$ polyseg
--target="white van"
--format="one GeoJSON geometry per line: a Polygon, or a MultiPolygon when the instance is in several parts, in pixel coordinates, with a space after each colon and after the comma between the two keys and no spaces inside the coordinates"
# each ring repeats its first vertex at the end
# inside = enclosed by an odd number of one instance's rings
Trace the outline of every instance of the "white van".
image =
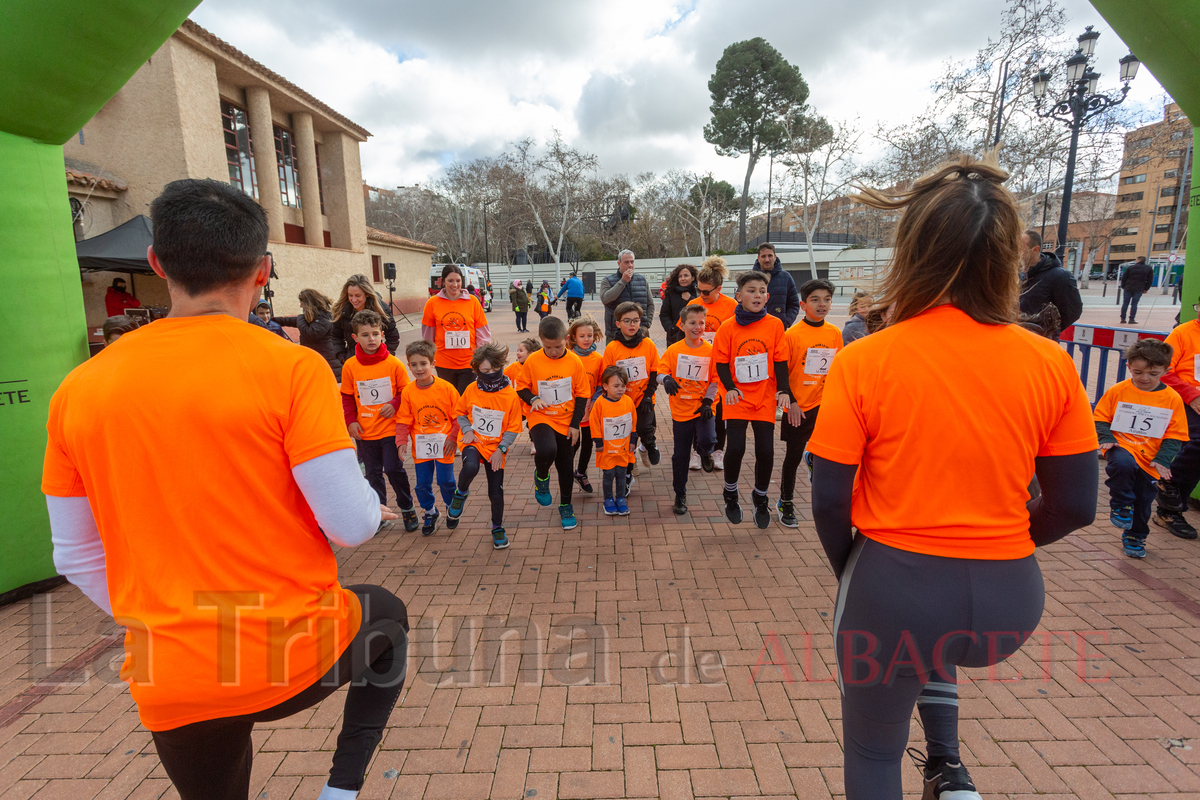
{"type": "MultiPolygon", "coordinates": [[[[492,308],[492,294],[488,291],[486,273],[482,270],[461,264],[456,264],[466,277],[464,291],[469,286],[473,286],[483,301],[485,311],[490,312],[492,308]]],[[[441,289],[441,273],[446,264],[432,264],[430,272],[429,296],[435,296],[441,289]]]]}

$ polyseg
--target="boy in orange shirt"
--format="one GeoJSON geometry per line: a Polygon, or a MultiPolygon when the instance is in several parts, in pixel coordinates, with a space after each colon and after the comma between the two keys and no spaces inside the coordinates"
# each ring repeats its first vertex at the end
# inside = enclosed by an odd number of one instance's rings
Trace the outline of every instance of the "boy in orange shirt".
{"type": "MultiPolygon", "coordinates": [[[[701,337],[711,345],[715,340],[716,333],[725,321],[733,318],[738,304],[734,299],[722,293],[723,282],[729,276],[725,260],[717,255],[705,260],[697,277],[699,296],[690,301],[689,305],[702,305],[706,311],[705,331],[701,337]]],[[[716,440],[713,456],[714,468],[718,471],[724,471],[724,452],[727,434],[724,418],[724,403],[718,402],[714,404],[716,440]]],[[[703,466],[697,453],[690,462],[689,469],[698,470],[703,466]]]]}
{"type": "MultiPolygon", "coordinates": [[[[636,407],[636,430],[644,450],[641,456],[646,466],[657,465],[661,458],[655,442],[656,422],[654,407],[654,395],[658,385],[658,370],[659,354],[657,348],[642,328],[643,309],[635,302],[623,302],[615,308],[614,317],[617,328],[615,337],[605,349],[602,363],[605,368],[614,365],[624,367],[628,376],[627,394],[636,407]]],[[[627,495],[632,486],[632,464],[629,465],[627,479],[627,495]]]]}
{"type": "Polygon", "coordinates": [[[626,498],[625,484],[627,467],[633,461],[637,435],[634,425],[635,406],[627,393],[627,373],[622,367],[611,365],[604,369],[601,378],[601,394],[593,401],[589,428],[593,435],[596,452],[596,465],[602,472],[602,486],[604,494],[604,513],[608,516],[629,514],[626,498]]]}
{"type": "Polygon", "coordinates": [[[1123,531],[1122,540],[1125,555],[1134,558],[1144,558],[1151,506],[1156,494],[1155,482],[1172,480],[1172,462],[1189,437],[1184,404],[1178,393],[1160,381],[1171,364],[1172,347],[1156,339],[1142,339],[1127,348],[1124,354],[1131,377],[1106,391],[1094,410],[1094,418],[1101,451],[1105,456],[1111,507],[1110,522],[1123,531]]]}
{"type": "Polygon", "coordinates": [[[1160,480],[1157,510],[1152,521],[1180,539],[1197,540],[1197,530],[1183,517],[1188,501],[1200,481],[1200,318],[1177,325],[1167,337],[1166,343],[1172,347],[1173,354],[1170,366],[1162,380],[1180,395],[1185,405],[1189,437],[1172,463],[1172,478],[1160,480]]]}
{"type": "Polygon", "coordinates": [[[364,466],[366,479],[378,495],[382,505],[386,505],[385,474],[395,492],[406,532],[415,531],[418,524],[407,473],[397,451],[395,434],[396,424],[395,415],[401,401],[402,391],[410,382],[405,366],[384,347],[384,322],[379,314],[368,308],[354,314],[351,323],[352,337],[356,343],[355,354],[343,364],[341,386],[342,406],[349,434],[357,441],[357,449],[364,466]]]}
{"type": "Polygon", "coordinates": [[[769,285],[763,272],[750,271],[740,275],[737,282],[739,306],[736,310],[734,318],[723,323],[715,338],[713,357],[718,376],[726,391],[724,404],[728,441],[725,463],[725,479],[724,496],[727,520],[736,524],[742,521],[737,482],[746,446],[747,429],[753,427],[755,439],[755,476],[752,494],[755,524],[760,528],[767,528],[771,517],[767,493],[773,468],[773,435],[776,406],[787,409],[791,400],[783,323],[764,309],[769,299],[769,285]]]}
{"type": "Polygon", "coordinates": [[[679,322],[686,338],[668,347],[658,366],[664,390],[668,394],[673,424],[674,451],[672,457],[674,499],[673,512],[678,516],[687,512],[686,493],[689,465],[693,443],[697,446],[704,470],[713,472],[712,451],[716,440],[713,402],[719,399],[716,372],[712,367],[712,346],[702,338],[705,329],[706,313],[704,305],[687,305],[682,310],[679,322]]]}
{"type": "MultiPolygon", "coordinates": [[[[568,340],[571,346],[571,351],[581,359],[588,377],[588,397],[592,397],[600,386],[603,367],[603,358],[595,343],[603,337],[603,331],[598,322],[590,316],[579,316],[568,326],[568,340]]],[[[574,476],[575,480],[585,493],[592,493],[593,489],[587,476],[588,463],[591,459],[593,443],[590,433],[590,400],[581,425],[580,443],[576,448],[579,452],[577,467],[574,476]]]]}
{"type": "Polygon", "coordinates": [[[579,440],[581,423],[586,405],[588,379],[581,360],[567,349],[566,324],[558,317],[548,316],[540,321],[538,330],[543,349],[527,357],[517,383],[517,394],[530,408],[528,420],[531,439],[536,447],[534,485],[535,497],[540,506],[550,506],[553,500],[549,487],[549,471],[552,464],[557,471],[560,493],[559,515],[564,530],[574,529],[578,525],[571,502],[573,485],[573,447],[579,440]]]}
{"type": "Polygon", "coordinates": [[[505,549],[510,545],[503,524],[504,499],[503,482],[506,455],[521,429],[521,406],[515,390],[502,370],[509,351],[506,346],[490,343],[477,347],[472,357],[472,367],[477,379],[468,385],[461,397],[456,408],[462,464],[457,487],[447,513],[447,527],[457,527],[470,487],[482,464],[486,471],[491,511],[493,545],[495,549],[505,549]]]}
{"type": "Polygon", "coordinates": [[[403,460],[403,452],[411,437],[416,481],[415,494],[424,512],[421,533],[427,537],[435,532],[440,515],[435,506],[432,488],[435,476],[444,502],[449,507],[453,500],[456,487],[453,466],[458,428],[455,409],[461,396],[453,385],[434,374],[435,345],[427,340],[418,340],[406,346],[406,358],[414,379],[402,396],[397,412],[396,439],[398,452],[403,460]]]}
{"type": "Polygon", "coordinates": [[[781,526],[798,528],[793,501],[797,472],[818,417],[825,379],[834,357],[843,347],[841,330],[824,321],[831,307],[833,286],[824,280],[810,280],[800,287],[802,315],[785,334],[785,347],[788,353],[789,381],[793,400],[781,422],[780,439],[787,445],[781,473],[779,509],[781,526]]]}

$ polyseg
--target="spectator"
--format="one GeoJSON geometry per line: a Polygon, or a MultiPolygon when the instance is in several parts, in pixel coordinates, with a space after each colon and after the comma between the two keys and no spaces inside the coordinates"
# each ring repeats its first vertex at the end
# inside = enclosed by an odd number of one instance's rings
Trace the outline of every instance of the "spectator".
{"type": "Polygon", "coordinates": [[[617,329],[613,312],[622,302],[635,302],[643,309],[642,324],[645,335],[649,335],[649,321],[654,317],[654,305],[652,295],[645,277],[635,273],[635,257],[631,250],[625,249],[618,254],[618,272],[603,279],[600,288],[600,299],[605,308],[605,334],[607,342],[611,342],[615,337],[617,329]]]}
{"type": "Polygon", "coordinates": [[[581,315],[581,308],[584,297],[584,286],[582,280],[573,272],[564,282],[555,299],[560,298],[564,293],[567,295],[566,310],[568,320],[572,320],[581,315]]]}
{"type": "Polygon", "coordinates": [[[315,289],[303,289],[298,298],[302,314],[290,317],[276,317],[276,322],[283,326],[299,329],[299,344],[315,351],[324,358],[340,383],[343,362],[341,356],[342,346],[340,333],[335,324],[332,316],[330,299],[315,289]]]}
{"type": "Polygon", "coordinates": [[[663,301],[659,318],[666,334],[666,347],[685,339],[683,330],[679,327],[680,313],[690,301],[698,296],[697,280],[698,272],[695,266],[688,264],[681,264],[668,276],[662,296],[663,301]]]}
{"type": "Polygon", "coordinates": [[[510,302],[515,315],[516,324],[518,332],[527,332],[527,317],[530,301],[529,296],[519,280],[514,280],[510,295],[510,302]]]}
{"type": "Polygon", "coordinates": [[[1027,271],[1020,290],[1019,308],[1022,314],[1038,315],[1048,301],[1057,307],[1063,329],[1072,325],[1082,314],[1082,301],[1074,278],[1062,266],[1059,258],[1053,251],[1042,251],[1042,239],[1036,231],[1028,230],[1022,235],[1021,252],[1021,264],[1027,271]]]}
{"type": "Polygon", "coordinates": [[[254,313],[271,332],[291,342],[290,337],[285,333],[282,327],[273,317],[273,312],[270,303],[264,299],[259,301],[255,308],[254,313]]]}
{"type": "Polygon", "coordinates": [[[855,291],[849,306],[848,311],[850,318],[842,329],[843,344],[846,345],[858,339],[868,335],[867,320],[867,315],[870,310],[873,300],[871,294],[865,290],[860,289],[855,291]]]}
{"type": "Polygon", "coordinates": [[[544,280],[541,287],[538,292],[535,309],[539,315],[539,319],[543,319],[551,313],[551,306],[555,300],[551,296],[550,286],[548,281],[544,280]]]}
{"type": "Polygon", "coordinates": [[[780,319],[788,329],[796,320],[800,310],[800,297],[793,278],[784,270],[780,259],[776,256],[774,245],[770,243],[764,243],[759,246],[758,255],[754,268],[767,274],[769,282],[769,300],[766,308],[768,313],[780,319]]]}
{"type": "Polygon", "coordinates": [[[334,320],[341,339],[340,359],[342,363],[355,353],[355,342],[352,335],[351,319],[356,312],[366,309],[373,310],[385,319],[385,344],[389,353],[394,354],[399,342],[399,334],[394,318],[389,309],[385,310],[382,299],[374,289],[366,275],[358,274],[350,277],[343,286],[339,297],[332,310],[334,320]]]}
{"type": "Polygon", "coordinates": [[[534,293],[534,285],[531,278],[527,280],[525,286],[526,292],[529,297],[532,297],[534,293]]]}
{"type": "Polygon", "coordinates": [[[1134,263],[1125,268],[1120,285],[1125,294],[1122,303],[1120,316],[1122,324],[1126,324],[1128,311],[1128,325],[1137,324],[1136,316],[1139,302],[1142,295],[1151,288],[1153,280],[1153,268],[1147,263],[1145,256],[1139,256],[1134,263]]]}
{"type": "Polygon", "coordinates": [[[105,347],[111,346],[115,342],[123,335],[137,329],[139,325],[138,321],[133,318],[126,315],[115,315],[107,318],[103,324],[102,331],[105,347]]]}
{"type": "Polygon", "coordinates": [[[106,312],[108,317],[123,315],[127,308],[140,308],[143,304],[131,294],[126,291],[126,282],[124,278],[118,277],[113,280],[105,295],[106,312]]]}

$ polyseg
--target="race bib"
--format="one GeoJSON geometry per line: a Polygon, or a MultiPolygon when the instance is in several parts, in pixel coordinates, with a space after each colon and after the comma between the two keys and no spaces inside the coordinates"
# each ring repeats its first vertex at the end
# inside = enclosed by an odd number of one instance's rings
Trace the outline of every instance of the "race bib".
{"type": "Polygon", "coordinates": [[[376,379],[361,381],[356,381],[359,403],[363,406],[370,406],[379,405],[391,401],[393,398],[391,377],[385,377],[376,379]]]}
{"type": "Polygon", "coordinates": [[[503,429],[504,412],[500,410],[472,406],[472,428],[478,436],[494,439],[500,437],[503,429]]]}
{"type": "Polygon", "coordinates": [[[606,440],[615,440],[628,439],[632,433],[632,415],[628,413],[617,417],[608,417],[604,418],[604,423],[603,438],[606,440]]]}
{"type": "Polygon", "coordinates": [[[812,375],[827,375],[831,363],[836,353],[836,349],[832,348],[809,348],[807,351],[804,370],[805,374],[812,375]]]}
{"type": "Polygon", "coordinates": [[[435,433],[433,434],[416,434],[414,452],[417,459],[426,460],[443,458],[443,450],[447,434],[435,433]]]}
{"type": "Polygon", "coordinates": [[[1114,414],[1110,427],[1112,431],[1146,437],[1160,439],[1164,436],[1173,415],[1172,409],[1120,402],[1114,414]]]}
{"type": "Polygon", "coordinates": [[[1194,379],[1198,382],[1200,382],[1200,354],[1197,354],[1194,358],[1194,379]]]}
{"type": "Polygon", "coordinates": [[[677,356],[676,368],[677,379],[708,383],[709,379],[711,357],[700,357],[681,354],[677,356]]]}
{"type": "Polygon", "coordinates": [[[768,376],[768,356],[765,352],[752,355],[736,357],[734,360],[735,364],[735,378],[738,383],[748,384],[760,382],[766,380],[768,376]]]}
{"type": "Polygon", "coordinates": [[[458,331],[444,330],[444,349],[470,349],[470,333],[467,331],[458,331]]]}
{"type": "Polygon", "coordinates": [[[716,331],[705,331],[702,335],[703,340],[711,345],[715,342],[716,331]]]}
{"type": "Polygon", "coordinates": [[[557,406],[565,403],[572,398],[572,380],[568,378],[555,379],[557,380],[538,381],[538,396],[546,405],[557,406]]]}
{"type": "Polygon", "coordinates": [[[644,357],[633,357],[635,358],[621,359],[616,361],[616,365],[625,369],[630,383],[641,380],[648,380],[648,373],[646,367],[646,362],[644,357]]]}

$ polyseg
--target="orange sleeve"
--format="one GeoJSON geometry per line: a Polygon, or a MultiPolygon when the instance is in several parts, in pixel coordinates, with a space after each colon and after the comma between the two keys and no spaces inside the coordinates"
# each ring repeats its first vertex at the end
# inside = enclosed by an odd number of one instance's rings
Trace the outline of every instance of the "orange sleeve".
{"type": "MultiPolygon", "coordinates": [[[[1184,441],[1188,441],[1190,437],[1185,408],[1181,398],[1176,398],[1172,404],[1173,411],[1173,415],[1163,439],[1175,439],[1184,441]]],[[[1169,387],[1164,391],[1172,391],[1169,387]]]]}
{"type": "Polygon", "coordinates": [[[728,330],[723,322],[721,326],[716,332],[713,343],[713,350],[714,366],[718,363],[730,363],[732,349],[731,342],[733,330],[728,330]]]}
{"type": "MultiPolygon", "coordinates": [[[[602,404],[599,402],[594,402],[588,422],[592,432],[602,432],[602,404]]],[[[594,436],[592,438],[600,438],[594,436]]]]}
{"type": "Polygon", "coordinates": [[[1116,385],[1108,389],[1097,404],[1093,413],[1093,421],[1099,421],[1111,423],[1114,415],[1115,407],[1117,402],[1116,393],[1116,385]]]}
{"type": "Polygon", "coordinates": [[[61,386],[51,398],[47,427],[48,438],[43,467],[41,490],[43,494],[56,497],[85,497],[86,492],[81,475],[67,453],[62,438],[62,424],[63,404],[65,403],[64,390],[61,386]]]}
{"type": "Polygon", "coordinates": [[[842,464],[859,465],[869,436],[864,411],[860,406],[857,388],[857,369],[847,369],[846,361],[834,358],[826,379],[821,409],[808,450],[819,457],[842,464]]]}
{"type": "Polygon", "coordinates": [[[522,429],[523,416],[520,399],[514,396],[506,409],[505,424],[505,431],[519,433],[522,429]]]}
{"type": "Polygon", "coordinates": [[[1097,450],[1099,445],[1087,392],[1076,373],[1074,363],[1064,350],[1057,350],[1060,355],[1060,384],[1063,388],[1063,412],[1044,445],[1038,453],[1038,457],[1047,456],[1074,455],[1097,450]]]}
{"type": "MultiPolygon", "coordinates": [[[[773,360],[780,362],[789,362],[789,346],[786,340],[786,330],[781,321],[777,329],[778,333],[775,344],[773,360]]],[[[802,369],[803,365],[799,367],[802,369]]]]}
{"type": "Polygon", "coordinates": [[[351,395],[356,395],[355,382],[353,376],[353,369],[351,361],[347,360],[343,365],[342,372],[342,377],[340,389],[342,394],[351,395]]]}
{"type": "Polygon", "coordinates": [[[437,316],[434,310],[434,306],[436,302],[436,297],[431,297],[426,303],[424,307],[421,322],[422,325],[428,327],[436,327],[437,316]]]}
{"type": "Polygon", "coordinates": [[[661,385],[661,379],[668,375],[674,376],[674,345],[666,349],[660,357],[658,362],[657,371],[661,385]]]}
{"type": "Polygon", "coordinates": [[[301,347],[292,374],[292,384],[290,388],[290,405],[285,418],[284,446],[291,468],[336,450],[353,448],[354,444],[347,432],[336,382],[331,382],[328,364],[316,352],[301,347]]]}

